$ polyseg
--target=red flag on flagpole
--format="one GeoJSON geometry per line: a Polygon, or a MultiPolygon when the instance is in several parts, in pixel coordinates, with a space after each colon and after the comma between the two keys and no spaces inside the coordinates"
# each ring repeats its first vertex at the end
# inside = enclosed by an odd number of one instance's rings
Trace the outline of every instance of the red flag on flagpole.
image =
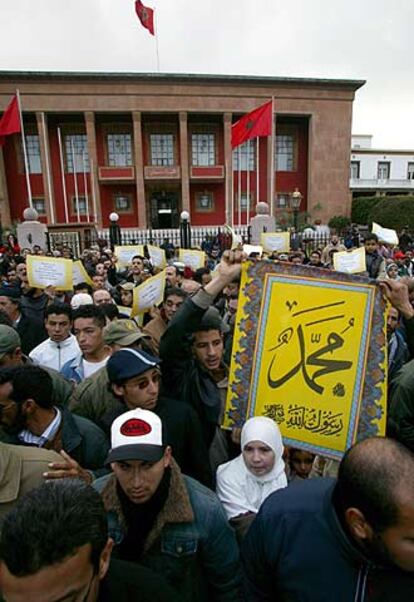
{"type": "Polygon", "coordinates": [[[272,127],[272,101],[268,102],[247,114],[245,114],[242,118],[232,125],[231,140],[232,149],[242,144],[248,140],[260,136],[267,136],[271,135],[272,127]]]}
{"type": "Polygon", "coordinates": [[[147,29],[153,35],[155,35],[154,26],[154,10],[148,7],[144,6],[140,0],[136,0],[135,7],[136,13],[143,27],[147,29]]]}
{"type": "Polygon", "coordinates": [[[5,143],[5,137],[12,134],[21,132],[21,126],[18,103],[17,95],[14,95],[11,101],[5,110],[0,120],[0,146],[3,146],[5,143]]]}

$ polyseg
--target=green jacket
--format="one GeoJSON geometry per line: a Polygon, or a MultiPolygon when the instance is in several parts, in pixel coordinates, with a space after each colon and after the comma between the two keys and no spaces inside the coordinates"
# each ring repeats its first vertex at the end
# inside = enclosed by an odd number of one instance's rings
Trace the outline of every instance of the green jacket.
{"type": "Polygon", "coordinates": [[[108,411],[114,411],[119,408],[119,401],[109,389],[108,386],[109,382],[106,367],[105,365],[93,375],[85,379],[75,387],[69,403],[69,409],[75,414],[89,419],[99,426],[102,424],[101,419],[108,411]]]}

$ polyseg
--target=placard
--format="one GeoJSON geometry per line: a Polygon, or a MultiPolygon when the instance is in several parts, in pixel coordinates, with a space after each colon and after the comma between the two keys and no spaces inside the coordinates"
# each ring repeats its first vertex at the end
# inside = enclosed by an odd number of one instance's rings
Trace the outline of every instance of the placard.
{"type": "Polygon", "coordinates": [[[26,260],[27,264],[27,270],[28,282],[31,287],[44,289],[52,285],[56,290],[69,291],[73,289],[73,261],[70,259],[58,258],[54,258],[43,256],[28,255],[26,260]]]}
{"type": "Polygon", "coordinates": [[[351,251],[338,252],[333,254],[333,265],[335,270],[341,272],[352,274],[361,273],[366,271],[366,263],[365,248],[361,247],[351,251]]]}
{"type": "Polygon", "coordinates": [[[86,283],[92,285],[92,280],[85,268],[83,263],[79,260],[73,262],[72,270],[73,274],[73,286],[82,283],[86,283]]]}
{"type": "Polygon", "coordinates": [[[166,258],[165,250],[159,247],[151,245],[147,245],[148,253],[150,257],[151,262],[154,267],[164,269],[167,263],[166,258]]]}
{"type": "Polygon", "coordinates": [[[186,249],[179,249],[179,261],[183,263],[186,266],[190,267],[194,271],[205,266],[205,253],[202,251],[186,249]]]}
{"type": "Polygon", "coordinates": [[[399,245],[399,239],[396,230],[381,227],[378,223],[373,222],[372,227],[372,232],[377,235],[380,242],[382,242],[393,245],[399,245]]]}
{"type": "Polygon", "coordinates": [[[278,252],[289,252],[290,248],[290,234],[287,232],[274,232],[270,233],[261,233],[261,244],[265,252],[271,253],[275,251],[278,252]]]}
{"type": "Polygon", "coordinates": [[[263,252],[263,250],[262,246],[258,245],[252,245],[247,244],[243,245],[243,252],[247,255],[245,256],[250,257],[251,255],[255,255],[261,257],[263,252]]]}
{"type": "Polygon", "coordinates": [[[236,322],[224,427],[242,426],[247,418],[257,415],[266,415],[278,423],[286,444],[337,459],[356,441],[372,436],[384,435],[386,419],[386,394],[387,382],[385,302],[378,286],[366,278],[313,268],[312,275],[306,266],[260,261],[249,261],[243,266],[241,287],[236,322]]]}
{"type": "Polygon", "coordinates": [[[117,267],[122,269],[130,265],[133,257],[137,255],[144,256],[144,250],[143,245],[125,245],[121,246],[115,246],[114,253],[117,258],[117,267]]]}
{"type": "Polygon", "coordinates": [[[133,289],[133,308],[132,315],[141,314],[154,306],[158,306],[163,302],[166,279],[165,276],[165,269],[162,272],[148,279],[140,285],[133,289]]]}

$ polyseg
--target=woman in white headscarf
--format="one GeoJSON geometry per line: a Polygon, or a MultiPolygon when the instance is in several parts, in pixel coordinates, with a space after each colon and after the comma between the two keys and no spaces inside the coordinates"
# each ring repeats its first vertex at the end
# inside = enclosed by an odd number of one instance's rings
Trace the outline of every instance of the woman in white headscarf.
{"type": "Polygon", "coordinates": [[[287,481],[284,462],[282,458],[284,448],[281,435],[277,424],[268,417],[255,417],[248,420],[243,427],[241,435],[241,444],[242,454],[233,460],[220,466],[217,471],[217,494],[223,505],[228,518],[240,535],[244,535],[265,499],[276,490],[287,486],[287,481]]]}

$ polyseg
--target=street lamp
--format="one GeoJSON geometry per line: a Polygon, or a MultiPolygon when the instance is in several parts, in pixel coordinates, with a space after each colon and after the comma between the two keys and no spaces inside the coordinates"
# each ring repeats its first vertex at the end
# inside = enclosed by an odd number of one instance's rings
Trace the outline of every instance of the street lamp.
{"type": "Polygon", "coordinates": [[[185,210],[180,213],[180,244],[181,248],[185,248],[186,249],[191,248],[191,235],[190,218],[190,214],[185,210]]]}
{"type": "Polygon", "coordinates": [[[303,197],[298,188],[295,188],[294,192],[291,195],[291,207],[293,211],[294,221],[294,227],[296,234],[298,230],[298,217],[302,199],[303,197]]]}
{"type": "Polygon", "coordinates": [[[110,246],[113,251],[115,246],[121,245],[121,232],[120,227],[118,223],[119,219],[119,215],[115,212],[112,212],[109,216],[110,224],[109,228],[110,246]]]}

